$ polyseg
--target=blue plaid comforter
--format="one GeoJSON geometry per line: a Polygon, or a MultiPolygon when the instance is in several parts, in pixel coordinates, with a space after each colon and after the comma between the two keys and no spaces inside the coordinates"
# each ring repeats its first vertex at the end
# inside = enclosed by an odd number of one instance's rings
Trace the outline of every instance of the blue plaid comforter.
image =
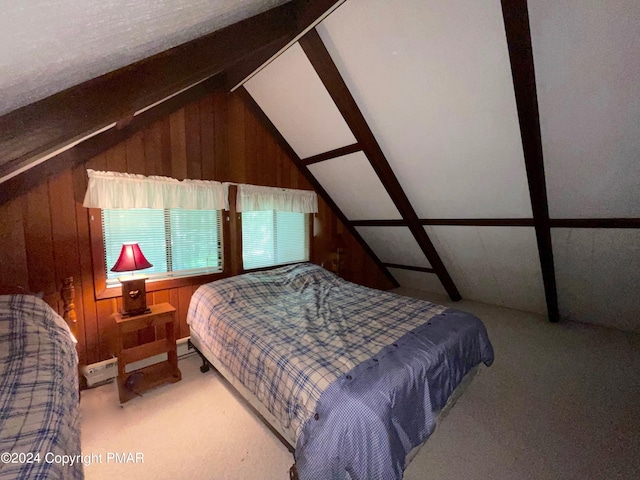
{"type": "Polygon", "coordinates": [[[69,465],[70,457],[80,455],[79,399],[77,369],[78,361],[74,340],[65,322],[43,300],[31,295],[0,295],[0,452],[11,455],[0,462],[0,479],[83,479],[83,464],[76,461],[74,466],[69,465]],[[63,465],[65,458],[68,465],[63,465]]]}
{"type": "MultiPolygon", "coordinates": [[[[441,399],[448,396],[467,371],[481,361],[491,364],[493,353],[481,321],[467,314],[460,315],[470,319],[447,335],[446,321],[438,321],[437,332],[454,339],[458,330],[476,339],[477,353],[463,365],[455,366],[453,375],[448,373],[447,347],[441,348],[432,359],[417,347],[413,338],[430,320],[445,318],[449,311],[444,307],[427,302],[352,284],[315,265],[304,263],[220,280],[200,287],[192,297],[187,321],[215,357],[280,420],[282,426],[297,432],[296,459],[300,479],[385,478],[401,478],[405,456],[416,441],[426,438],[433,428],[432,412],[441,399]],[[379,399],[368,404],[351,398],[352,391],[341,387],[344,383],[386,388],[395,382],[381,382],[375,377],[388,378],[390,374],[402,388],[382,392],[382,396],[404,411],[410,424],[414,413],[423,415],[414,432],[405,427],[397,446],[389,445],[395,426],[387,425],[374,431],[358,426],[388,413],[389,405],[379,406],[379,399]],[[446,362],[435,369],[443,373],[434,377],[437,388],[432,392],[426,379],[428,367],[446,362]],[[398,363],[398,350],[410,364],[398,363]],[[381,355],[390,348],[392,355],[381,355]],[[397,393],[407,399],[395,399],[397,393]],[[366,410],[370,415],[358,415],[366,410]]],[[[455,341],[463,349],[453,348],[455,357],[464,356],[465,342],[455,341]]]]}

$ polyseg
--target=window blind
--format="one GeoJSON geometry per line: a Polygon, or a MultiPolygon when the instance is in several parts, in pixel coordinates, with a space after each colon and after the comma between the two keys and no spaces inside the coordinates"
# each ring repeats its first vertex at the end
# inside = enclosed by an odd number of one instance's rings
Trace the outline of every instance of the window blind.
{"type": "Polygon", "coordinates": [[[122,272],[113,272],[109,269],[115,264],[124,242],[138,242],[143,253],[153,266],[140,272],[152,279],[202,274],[222,271],[221,218],[220,211],[213,210],[155,209],[103,209],[102,213],[106,276],[108,287],[117,284],[117,277],[122,276],[122,272]]]}
{"type": "Polygon", "coordinates": [[[273,211],[250,211],[242,213],[242,235],[243,269],[251,269],[309,260],[309,249],[310,223],[308,219],[308,214],[292,212],[273,211]]]}

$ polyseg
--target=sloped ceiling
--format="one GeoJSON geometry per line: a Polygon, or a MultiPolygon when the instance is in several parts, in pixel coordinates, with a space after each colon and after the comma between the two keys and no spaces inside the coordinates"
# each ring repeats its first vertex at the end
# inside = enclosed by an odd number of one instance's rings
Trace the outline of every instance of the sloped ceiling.
{"type": "MultiPolygon", "coordinates": [[[[635,0],[588,2],[573,0],[397,0],[347,0],[309,34],[265,66],[241,86],[297,160],[347,219],[349,228],[362,239],[401,285],[548,315],[640,331],[640,130],[640,28],[640,4],[635,0]]],[[[111,0],[104,2],[44,1],[3,4],[0,57],[1,114],[46,95],[283,3],[279,0],[140,2],[111,0]]]]}
{"type": "MultiPolygon", "coordinates": [[[[112,2],[98,8],[94,2],[64,0],[57,2],[36,2],[14,7],[1,21],[9,19],[29,31],[29,35],[6,38],[0,49],[0,61],[7,64],[0,74],[11,86],[13,96],[0,98],[16,104],[58,91],[0,116],[0,202],[5,202],[27,187],[37,185],[41,178],[85,161],[116,143],[151,121],[227,83],[233,84],[243,79],[273,55],[283,49],[336,8],[343,0],[244,1],[240,2],[217,1],[203,2],[145,2],[146,10],[140,10],[139,2],[112,2]],[[60,91],[66,85],[174,44],[205,31],[209,33],[60,91]],[[38,6],[48,11],[51,3],[68,13],[76,10],[85,23],[51,14],[51,25],[37,12],[38,6]],[[279,3],[280,5],[221,28],[230,18],[239,19],[279,3]],[[48,52],[46,58],[34,54],[34,50],[48,52]],[[77,34],[69,41],[68,28],[77,34]],[[29,93],[35,84],[39,93],[29,93]],[[86,8],[91,11],[86,16],[82,11],[86,8]]],[[[1,33],[13,32],[13,25],[1,33]]]]}
{"type": "Polygon", "coordinates": [[[0,103],[0,115],[75,85],[117,69],[255,15],[284,3],[289,0],[174,0],[170,1],[140,0],[12,0],[3,2],[0,21],[0,89],[2,96],[0,103]]]}
{"type": "Polygon", "coordinates": [[[640,62],[637,57],[640,46],[640,6],[636,0],[619,0],[612,2],[584,2],[537,0],[530,2],[530,11],[533,51],[536,62],[536,72],[549,200],[550,215],[557,218],[640,217],[640,79],[640,62]]]}
{"type": "MultiPolygon", "coordinates": [[[[528,177],[502,7],[511,2],[460,0],[389,1],[349,0],[315,28],[429,238],[462,297],[548,315],[548,288],[556,293],[560,317],[640,330],[640,273],[629,265],[640,265],[640,230],[601,227],[637,225],[640,209],[640,64],[635,53],[640,45],[640,8],[636,1],[607,3],[541,0],[517,2],[528,6],[536,83],[540,117],[538,137],[542,143],[548,216],[535,219],[528,177]],[[539,231],[550,231],[552,283],[543,283],[544,258],[541,266],[539,231]]],[[[446,290],[409,228],[412,222],[398,209],[384,178],[378,175],[358,132],[343,120],[342,94],[322,81],[325,67],[296,44],[248,81],[244,87],[382,262],[402,285],[441,293],[446,290]],[[341,156],[342,149],[355,144],[354,152],[341,156]],[[324,162],[309,158],[322,154],[324,162]]]]}

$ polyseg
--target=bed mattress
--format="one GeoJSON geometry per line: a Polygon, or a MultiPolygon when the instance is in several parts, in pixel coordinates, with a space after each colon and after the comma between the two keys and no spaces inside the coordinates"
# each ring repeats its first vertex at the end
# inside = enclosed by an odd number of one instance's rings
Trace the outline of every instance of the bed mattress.
{"type": "Polygon", "coordinates": [[[435,416],[468,371],[480,362],[492,363],[493,352],[482,322],[471,315],[427,302],[352,284],[313,264],[297,265],[225,279],[200,287],[193,295],[188,315],[188,322],[202,344],[266,409],[278,423],[277,430],[289,432],[296,445],[296,461],[300,478],[401,478],[407,453],[423,441],[435,427],[435,416]],[[345,440],[359,452],[354,455],[345,440]],[[388,447],[377,445],[377,438],[388,447]]]}
{"type": "Polygon", "coordinates": [[[31,295],[1,295],[0,300],[0,450],[5,456],[0,463],[0,479],[83,479],[83,465],[78,460],[81,453],[80,442],[78,378],[78,362],[74,339],[66,323],[43,300],[31,295]]]}

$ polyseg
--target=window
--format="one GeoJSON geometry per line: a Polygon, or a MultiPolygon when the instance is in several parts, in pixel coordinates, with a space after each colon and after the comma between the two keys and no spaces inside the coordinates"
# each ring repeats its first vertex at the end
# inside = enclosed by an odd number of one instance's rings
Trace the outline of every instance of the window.
{"type": "Polygon", "coordinates": [[[117,261],[123,242],[137,241],[143,253],[153,266],[141,272],[151,279],[161,279],[213,273],[222,271],[222,248],[221,215],[220,210],[154,209],[103,209],[102,215],[103,239],[104,243],[106,284],[112,286],[117,284],[117,277],[123,274],[109,270],[117,261]]]}
{"type": "Polygon", "coordinates": [[[309,214],[277,211],[246,211],[242,213],[242,252],[244,269],[250,269],[309,260],[310,227],[309,214]]]}

